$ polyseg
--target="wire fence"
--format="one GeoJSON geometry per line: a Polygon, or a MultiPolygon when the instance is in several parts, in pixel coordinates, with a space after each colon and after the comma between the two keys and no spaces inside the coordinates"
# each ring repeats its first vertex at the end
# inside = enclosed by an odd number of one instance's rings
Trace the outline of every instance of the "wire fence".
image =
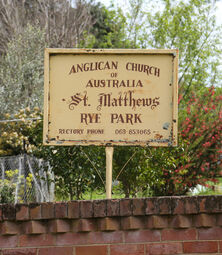
{"type": "Polygon", "coordinates": [[[0,182],[2,187],[9,184],[13,189],[14,203],[40,202],[49,202],[54,200],[54,191],[55,187],[54,180],[54,175],[50,166],[48,162],[26,154],[21,155],[4,157],[0,157],[0,182]]]}

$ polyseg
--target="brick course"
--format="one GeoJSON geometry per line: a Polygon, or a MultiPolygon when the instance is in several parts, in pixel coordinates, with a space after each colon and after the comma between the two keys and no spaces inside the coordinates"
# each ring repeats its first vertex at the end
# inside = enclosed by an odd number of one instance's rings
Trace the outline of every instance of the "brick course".
{"type": "Polygon", "coordinates": [[[24,254],[37,255],[51,254],[55,255],[60,254],[82,255],[86,254],[95,255],[113,255],[132,254],[136,255],[175,254],[222,254],[222,196],[211,196],[189,197],[157,197],[137,199],[118,199],[87,201],[77,201],[50,203],[36,203],[15,205],[9,204],[0,205],[0,255],[20,255],[24,254]]]}

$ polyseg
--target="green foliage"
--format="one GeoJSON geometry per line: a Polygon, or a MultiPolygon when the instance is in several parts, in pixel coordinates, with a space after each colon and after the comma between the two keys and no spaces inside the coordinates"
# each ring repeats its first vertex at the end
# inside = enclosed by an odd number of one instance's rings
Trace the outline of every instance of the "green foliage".
{"type": "Polygon", "coordinates": [[[9,113],[4,115],[5,122],[0,123],[0,130],[1,134],[0,141],[0,156],[11,155],[17,155],[21,153],[32,153],[37,150],[37,146],[41,140],[42,136],[40,132],[42,132],[42,114],[39,108],[36,107],[31,111],[28,107],[15,114],[10,115],[9,113]],[[15,119],[18,121],[11,121],[11,119],[15,119]]]}
{"type": "Polygon", "coordinates": [[[94,20],[94,24],[89,31],[85,31],[85,38],[81,43],[80,47],[95,48],[130,48],[130,42],[126,36],[126,19],[121,9],[119,8],[116,10],[113,8],[108,9],[100,3],[91,6],[90,13],[91,11],[92,20],[94,20]]]}
{"type": "Polygon", "coordinates": [[[113,175],[120,183],[117,187],[124,193],[125,197],[137,197],[138,193],[142,191],[145,185],[146,187],[146,181],[144,177],[146,175],[148,167],[148,162],[146,150],[145,148],[135,147],[116,147],[114,151],[114,160],[113,175]]]}
{"type": "Polygon", "coordinates": [[[14,195],[15,187],[11,185],[6,181],[4,181],[0,180],[0,201],[1,205],[3,203],[14,203],[14,195]]]}
{"type": "Polygon", "coordinates": [[[19,34],[14,36],[14,38],[9,42],[6,55],[1,58],[0,71],[0,89],[1,93],[0,108],[0,118],[3,113],[14,113],[23,108],[28,107],[32,109],[36,106],[42,108],[43,100],[43,72],[44,68],[43,59],[44,50],[45,46],[44,31],[37,27],[29,25],[19,34]]]}
{"type": "Polygon", "coordinates": [[[57,199],[65,200],[69,199],[70,200],[83,198],[84,193],[89,192],[89,193],[96,189],[105,190],[102,182],[94,168],[95,167],[97,168],[103,180],[104,180],[105,167],[104,156],[104,151],[99,147],[95,148],[78,146],[66,147],[52,147],[42,148],[42,154],[45,159],[49,161],[52,167],[55,174],[56,194],[57,199]]]}
{"type": "Polygon", "coordinates": [[[192,95],[189,101],[186,109],[186,113],[181,121],[181,134],[183,138],[189,141],[189,145],[188,150],[186,153],[190,155],[192,164],[190,168],[192,172],[193,178],[192,176],[193,187],[195,182],[203,185],[208,180],[213,182],[217,182],[215,178],[219,176],[221,168],[221,151],[222,129],[222,111],[220,102],[222,98],[221,94],[222,90],[217,88],[212,87],[208,89],[205,89],[205,93],[201,96],[192,95]]]}
{"type": "MultiPolygon", "coordinates": [[[[120,182],[119,188],[121,188],[126,197],[148,196],[169,195],[180,195],[186,193],[189,187],[181,190],[177,187],[178,185],[168,181],[170,175],[172,175],[172,180],[176,174],[175,171],[177,166],[185,164],[189,159],[187,155],[183,153],[187,145],[181,138],[178,147],[172,148],[141,148],[131,147],[129,148],[119,147],[115,149],[115,158],[114,175],[120,176],[118,179],[120,182]],[[125,167],[123,171],[119,174],[119,172],[125,163],[130,157],[131,159],[125,167]]],[[[184,175],[187,172],[185,170],[182,172],[180,172],[180,176],[184,175]]]]}
{"type": "Polygon", "coordinates": [[[221,89],[212,87],[205,90],[204,94],[198,96],[193,93],[184,112],[180,114],[179,135],[179,143],[177,147],[173,148],[128,148],[120,147],[116,148],[114,158],[115,162],[114,169],[114,174],[116,177],[126,161],[135,153],[135,155],[122,172],[118,179],[121,182],[120,187],[123,191],[126,197],[130,196],[134,197],[140,194],[145,196],[150,195],[154,196],[173,195],[184,195],[199,184],[206,185],[208,180],[215,184],[221,173],[221,151],[222,129],[222,114],[220,100],[221,102],[221,89]]]}
{"type": "Polygon", "coordinates": [[[4,180],[0,179],[0,203],[13,203],[15,202],[16,184],[20,187],[19,188],[17,196],[17,201],[22,202],[20,203],[24,202],[23,199],[25,192],[28,192],[32,187],[32,181],[33,179],[32,174],[29,174],[25,179],[23,175],[20,175],[19,177],[19,170],[18,169],[14,170],[9,170],[5,172],[6,175],[4,180]]]}
{"type": "Polygon", "coordinates": [[[146,42],[145,40],[144,42],[144,37],[143,37],[141,32],[142,32],[145,25],[146,25],[146,21],[145,14],[143,10],[146,5],[145,1],[141,0],[129,0],[129,10],[126,14],[127,20],[127,37],[131,44],[131,48],[140,48],[138,47],[145,48],[146,42]]]}
{"type": "Polygon", "coordinates": [[[204,87],[211,85],[221,85],[221,76],[220,72],[221,60],[219,56],[221,53],[221,27],[216,26],[215,7],[215,1],[196,0],[196,1],[188,0],[190,1],[163,0],[161,2],[164,7],[163,9],[156,12],[151,11],[147,13],[147,23],[145,29],[144,27],[143,43],[146,42],[145,47],[158,48],[178,48],[180,57],[179,66],[179,77],[180,93],[183,97],[184,102],[189,101],[190,91],[201,92],[204,87]]]}

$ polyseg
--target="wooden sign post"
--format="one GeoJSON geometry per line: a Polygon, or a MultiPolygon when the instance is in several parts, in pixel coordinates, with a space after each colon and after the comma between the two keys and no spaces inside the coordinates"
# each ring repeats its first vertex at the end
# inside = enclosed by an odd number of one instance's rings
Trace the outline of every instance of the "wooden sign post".
{"type": "Polygon", "coordinates": [[[114,148],[112,147],[107,147],[105,148],[106,152],[106,197],[107,199],[111,199],[112,195],[112,168],[113,154],[114,148]]]}

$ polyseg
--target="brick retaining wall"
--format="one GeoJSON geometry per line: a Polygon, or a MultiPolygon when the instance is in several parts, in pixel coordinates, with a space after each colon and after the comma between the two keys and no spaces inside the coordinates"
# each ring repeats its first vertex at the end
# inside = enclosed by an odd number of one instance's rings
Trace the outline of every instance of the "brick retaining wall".
{"type": "Polygon", "coordinates": [[[136,255],[161,254],[222,254],[222,196],[201,196],[199,197],[162,197],[138,199],[103,200],[62,202],[58,203],[43,203],[39,204],[35,203],[18,205],[0,205],[0,255],[20,255],[24,254],[37,255],[112,255],[132,254],[136,255]]]}

